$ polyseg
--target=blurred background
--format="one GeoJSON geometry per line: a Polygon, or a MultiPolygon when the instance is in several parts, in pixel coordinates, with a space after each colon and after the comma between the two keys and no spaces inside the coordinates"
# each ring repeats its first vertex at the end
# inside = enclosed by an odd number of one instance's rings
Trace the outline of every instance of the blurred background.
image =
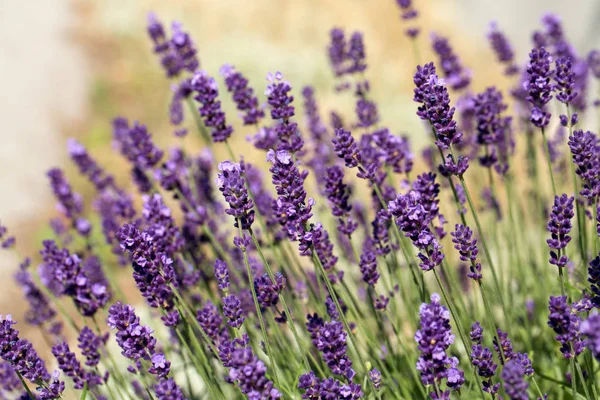
{"type": "MultiPolygon", "coordinates": [[[[95,2],[62,0],[27,2],[15,0],[0,0],[0,119],[2,123],[0,147],[0,220],[17,236],[19,251],[36,257],[40,242],[46,233],[45,223],[55,214],[54,201],[44,173],[52,166],[63,166],[77,190],[84,194],[92,189],[77,176],[66,154],[66,139],[74,136],[89,148],[92,155],[113,172],[118,172],[119,158],[110,151],[110,120],[118,114],[145,123],[159,145],[166,147],[174,140],[168,121],[169,84],[153,54],[146,32],[147,13],[152,10],[164,21],[179,20],[192,35],[197,46],[202,67],[215,77],[221,65],[229,62],[249,77],[251,86],[261,95],[266,85],[265,77],[268,72],[281,71],[292,84],[297,95],[305,84],[313,84],[323,116],[330,109],[352,109],[352,104],[335,95],[325,51],[330,27],[337,26],[364,32],[373,96],[379,103],[382,120],[395,131],[409,134],[417,150],[426,141],[412,101],[412,75],[416,61],[394,0],[279,0],[182,0],[160,1],[140,0],[95,2]]],[[[562,16],[567,35],[582,53],[600,45],[600,4],[599,0],[579,0],[568,2],[557,0],[414,0],[423,34],[418,38],[422,61],[431,61],[429,33],[436,32],[447,37],[465,65],[473,71],[473,90],[492,85],[507,89],[508,84],[487,43],[486,34],[490,21],[496,21],[515,46],[519,62],[526,58],[531,45],[531,32],[540,27],[540,18],[547,11],[562,16]]],[[[17,267],[18,259],[2,252],[0,258],[0,314],[13,313],[18,318],[21,295],[11,282],[10,273],[17,267]]],[[[244,145],[247,132],[239,129],[232,145],[244,145]]],[[[236,114],[227,95],[223,102],[229,114],[236,114]]],[[[190,147],[199,144],[189,137],[190,147]]]]}

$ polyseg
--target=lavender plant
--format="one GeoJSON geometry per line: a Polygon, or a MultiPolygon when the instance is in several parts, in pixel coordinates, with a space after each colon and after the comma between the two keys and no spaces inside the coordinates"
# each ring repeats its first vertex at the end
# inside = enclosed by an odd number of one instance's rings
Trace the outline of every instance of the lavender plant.
{"type": "MultiPolygon", "coordinates": [[[[362,32],[332,28],[326,48],[336,97],[349,96],[355,105],[348,111],[320,109],[321,87],[285,80],[282,72],[269,73],[265,87],[252,86],[245,72],[225,63],[219,72],[200,69],[200,55],[190,34],[174,21],[169,32],[154,13],[148,17],[149,48],[174,87],[166,114],[179,144],[168,152],[159,147],[146,125],[119,116],[112,121],[113,146],[130,167],[130,184],[117,180],[80,141],[68,140],[68,151],[78,173],[95,189],[89,205],[69,181],[70,170],[53,168],[47,173],[60,215],[49,222],[52,234],[41,243],[39,268],[24,256],[14,278],[28,308],[21,323],[38,328],[46,342],[37,349],[16,328],[12,316],[0,316],[0,398],[23,399],[93,398],[98,399],[467,399],[597,399],[600,355],[600,271],[598,197],[600,190],[600,149],[587,106],[588,74],[599,77],[599,51],[580,58],[556,15],[544,15],[527,60],[519,60],[505,32],[494,22],[488,32],[489,54],[515,89],[503,93],[501,84],[492,81],[480,94],[469,91],[478,71],[469,69],[452,45],[452,36],[430,35],[435,61],[421,64],[418,34],[428,29],[417,20],[419,3],[396,1],[418,64],[405,80],[414,84],[415,115],[424,121],[424,131],[399,135],[378,109],[386,100],[378,97],[369,82],[368,39],[362,32]],[[422,161],[410,147],[410,137],[423,134],[431,138],[422,161]],[[204,143],[200,150],[182,138],[195,132],[204,143]],[[546,152],[548,172],[537,169],[537,152],[546,152]],[[227,114],[228,104],[241,113],[239,125],[227,114]],[[297,90],[302,86],[303,113],[298,113],[297,90]],[[550,113],[553,107],[566,109],[558,118],[550,113]],[[252,151],[266,161],[250,163],[252,151]],[[249,146],[237,145],[246,136],[249,146]]],[[[0,225],[0,247],[16,252],[16,238],[0,225]]]]}

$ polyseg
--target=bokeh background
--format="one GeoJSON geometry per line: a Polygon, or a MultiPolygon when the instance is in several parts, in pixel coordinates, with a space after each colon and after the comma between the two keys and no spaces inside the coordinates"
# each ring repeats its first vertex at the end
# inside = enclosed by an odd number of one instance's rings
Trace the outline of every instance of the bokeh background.
{"type": "MultiPolygon", "coordinates": [[[[77,190],[85,194],[92,189],[78,178],[66,155],[66,137],[77,137],[101,163],[118,174],[120,159],[110,151],[110,121],[116,114],[144,122],[160,145],[166,147],[173,139],[168,123],[169,84],[152,53],[145,29],[147,12],[153,10],[165,21],[180,20],[192,35],[198,47],[202,67],[216,77],[221,64],[231,63],[250,78],[251,85],[261,94],[264,89],[266,72],[282,71],[297,93],[306,83],[314,86],[322,110],[352,108],[334,93],[325,51],[329,31],[334,25],[364,32],[373,94],[378,101],[382,120],[395,131],[409,134],[417,150],[427,139],[417,118],[412,100],[412,74],[416,63],[394,0],[174,0],[166,1],[132,0],[75,1],[65,0],[0,0],[0,219],[18,238],[19,251],[34,256],[46,231],[45,222],[55,214],[54,201],[44,173],[56,164],[65,167],[77,190]]],[[[419,38],[422,61],[433,60],[429,48],[429,31],[447,36],[464,63],[473,71],[473,90],[494,84],[507,89],[508,84],[494,58],[485,37],[490,21],[496,20],[515,46],[519,60],[523,60],[529,51],[530,35],[546,11],[561,15],[569,37],[582,53],[600,46],[600,0],[414,0],[424,34],[419,38]]],[[[12,283],[11,275],[19,260],[0,252],[0,314],[12,313],[19,320],[21,295],[12,283]]],[[[243,146],[246,133],[239,130],[232,145],[243,146]]],[[[228,97],[224,102],[228,112],[235,113],[228,97]]],[[[199,145],[192,137],[187,139],[191,147],[199,145]]]]}

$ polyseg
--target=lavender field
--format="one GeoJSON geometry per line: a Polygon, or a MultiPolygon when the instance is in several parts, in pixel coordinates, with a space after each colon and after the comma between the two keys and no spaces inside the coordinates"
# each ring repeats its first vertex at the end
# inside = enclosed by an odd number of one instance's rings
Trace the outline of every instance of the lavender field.
{"type": "Polygon", "coordinates": [[[560,15],[543,12],[527,35],[516,36],[500,23],[491,20],[485,38],[485,68],[471,68],[454,42],[425,17],[428,2],[397,0],[393,8],[402,43],[400,60],[411,67],[383,77],[374,71],[367,34],[354,26],[332,26],[317,40],[324,68],[298,54],[292,70],[315,68],[315,82],[291,79],[285,67],[271,70],[262,81],[248,78],[255,74],[203,50],[186,25],[151,12],[147,16],[143,47],[118,55],[145,58],[161,85],[143,85],[147,75],[118,81],[148,95],[128,99],[124,111],[102,97],[97,103],[113,114],[93,127],[109,135],[110,146],[96,146],[89,137],[68,138],[64,144],[71,162],[48,169],[45,179],[57,205],[38,236],[15,234],[15,227],[0,223],[0,249],[20,263],[14,274],[6,276],[0,288],[16,288],[20,296],[0,308],[0,399],[515,399],[600,399],[600,203],[600,52],[572,41],[560,15]],[[405,87],[410,101],[399,107],[388,76],[405,87]],[[501,71],[501,80],[490,78],[489,68],[501,71]],[[137,119],[146,107],[149,121],[137,119]],[[529,51],[517,56],[525,41],[529,51]],[[43,340],[30,339],[34,330],[43,340]]]}

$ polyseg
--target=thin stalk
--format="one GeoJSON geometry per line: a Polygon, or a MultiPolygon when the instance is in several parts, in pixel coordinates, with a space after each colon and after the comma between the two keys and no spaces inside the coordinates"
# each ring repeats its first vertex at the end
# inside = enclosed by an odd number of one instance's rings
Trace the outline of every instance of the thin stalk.
{"type": "MultiPolygon", "coordinates": [[[[592,400],[593,398],[591,397],[587,386],[585,380],[581,367],[574,355],[572,358],[571,358],[574,364],[578,374],[581,380],[585,395],[588,400],[592,400]]],[[[573,376],[573,380],[574,382],[574,378],[573,376]]]]}
{"type": "MultiPolygon", "coordinates": [[[[338,299],[330,280],[322,264],[320,259],[316,254],[314,247],[312,247],[313,258],[326,285],[331,297],[334,302],[340,318],[348,335],[346,336],[349,338],[353,348],[359,359],[362,368],[366,376],[369,371],[366,365],[366,363],[359,349],[353,334],[352,333],[342,308],[339,303],[338,299]]],[[[372,390],[378,399],[381,400],[381,396],[370,379],[367,379],[372,390]]]]}
{"type": "MultiPolygon", "coordinates": [[[[574,193],[576,199],[575,201],[577,221],[578,232],[579,246],[581,257],[585,265],[587,265],[586,244],[584,221],[585,216],[582,213],[582,208],[577,199],[579,192],[577,181],[577,176],[575,172],[574,162],[569,163],[572,176],[574,193]]],[[[573,132],[573,127],[571,123],[571,113],[570,108],[568,102],[566,105],[567,117],[569,128],[569,137],[571,137],[573,132]]]]}
{"type": "MultiPolygon", "coordinates": [[[[489,322],[494,330],[494,337],[499,344],[501,342],[497,336],[498,327],[495,322],[489,301],[485,293],[483,282],[480,280],[478,280],[478,284],[486,312],[488,316],[489,322]]],[[[502,346],[498,346],[500,362],[504,365],[504,360],[505,358],[503,352],[502,346]]]]}
{"type": "Polygon", "coordinates": [[[501,301],[502,306],[503,310],[506,320],[508,320],[507,312],[499,281],[497,275],[495,266],[486,241],[480,221],[478,217],[477,212],[463,176],[459,176],[460,183],[464,190],[471,213],[475,222],[485,255],[489,265],[493,277],[495,288],[501,301]]]}
{"type": "MultiPolygon", "coordinates": [[[[303,363],[307,371],[311,369],[306,354],[307,351],[300,339],[296,329],[294,320],[291,312],[282,293],[279,293],[278,296],[281,302],[287,317],[286,319],[292,332],[298,348],[302,356],[303,363]]],[[[259,255],[272,282],[275,282],[275,277],[269,264],[251,227],[248,230],[259,255]]],[[[324,376],[323,370],[318,372],[323,376],[324,376]]]]}
{"type": "MultiPolygon", "coordinates": [[[[424,280],[422,274],[418,275],[415,270],[416,266],[410,259],[406,250],[403,245],[402,238],[399,230],[394,220],[391,225],[395,237],[399,244],[406,262],[409,266],[414,283],[419,287],[421,294],[421,301],[426,301],[426,288],[424,280]],[[420,279],[417,278],[419,275],[420,279]]],[[[388,207],[378,186],[375,182],[371,182],[373,188],[382,206],[386,210],[388,210],[388,207]]]]}
{"type": "MultiPolygon", "coordinates": [[[[450,298],[448,297],[445,289],[442,282],[436,269],[434,267],[433,271],[435,278],[442,293],[443,298],[447,305],[454,320],[466,353],[469,360],[471,355],[470,349],[463,330],[461,322],[456,313],[454,305],[450,298]]],[[[486,399],[481,385],[480,378],[476,376],[477,383],[482,399],[486,399]]],[[[476,373],[475,367],[470,363],[471,366],[476,373]]]]}
{"type": "Polygon", "coordinates": [[[206,145],[210,147],[212,145],[212,141],[201,118],[197,109],[194,105],[192,98],[188,97],[186,100],[186,102],[194,119],[197,128],[200,135],[204,141],[206,145]]]}
{"type": "Polygon", "coordinates": [[[546,159],[548,167],[552,185],[554,196],[556,196],[557,192],[554,177],[552,165],[550,157],[550,150],[547,139],[546,137],[544,128],[542,126],[541,131],[544,145],[544,149],[546,154],[546,159]]]}
{"type": "Polygon", "coordinates": [[[31,391],[25,381],[21,374],[17,371],[15,370],[16,373],[19,379],[27,393],[31,400],[35,400],[36,398],[31,391]]]}
{"type": "MultiPolygon", "coordinates": [[[[268,335],[267,336],[266,328],[262,314],[258,301],[254,284],[254,280],[249,261],[247,252],[245,248],[242,248],[243,255],[249,282],[249,286],[250,286],[254,303],[266,348],[273,373],[274,381],[277,387],[281,387],[274,359],[273,353],[268,335]]],[[[243,238],[243,233],[241,228],[241,224],[237,224],[239,225],[239,232],[240,238],[243,238]]]]}

